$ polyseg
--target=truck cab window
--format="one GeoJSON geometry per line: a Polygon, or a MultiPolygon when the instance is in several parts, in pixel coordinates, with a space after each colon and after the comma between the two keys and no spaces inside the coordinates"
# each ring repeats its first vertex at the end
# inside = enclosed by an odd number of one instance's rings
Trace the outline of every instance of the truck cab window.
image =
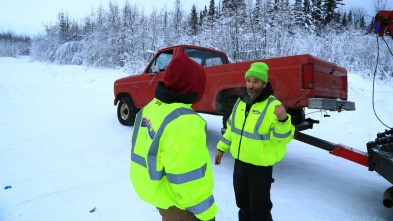
{"type": "Polygon", "coordinates": [[[210,58],[206,59],[206,66],[209,67],[209,66],[222,65],[223,63],[222,64],[222,59],[219,57],[212,57],[214,58],[210,58]]]}
{"type": "Polygon", "coordinates": [[[173,50],[168,51],[162,52],[157,56],[156,56],[154,60],[151,64],[148,70],[148,73],[152,73],[152,67],[158,64],[160,71],[165,71],[166,68],[170,62],[172,58],[173,52],[173,50]]]}
{"type": "Polygon", "coordinates": [[[208,67],[218,65],[227,64],[228,62],[225,55],[223,54],[205,50],[193,48],[184,48],[184,52],[192,59],[204,67],[208,67]]]}

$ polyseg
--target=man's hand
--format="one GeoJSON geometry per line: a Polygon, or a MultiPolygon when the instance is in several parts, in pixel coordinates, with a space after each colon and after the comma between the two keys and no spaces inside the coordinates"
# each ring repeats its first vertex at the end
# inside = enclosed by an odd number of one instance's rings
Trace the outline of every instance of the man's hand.
{"type": "Polygon", "coordinates": [[[222,157],[224,153],[222,151],[218,150],[215,157],[215,165],[220,165],[222,157]]]}
{"type": "Polygon", "coordinates": [[[287,119],[287,115],[285,107],[281,104],[279,105],[277,105],[275,106],[274,115],[275,113],[279,121],[283,121],[287,119]]]}

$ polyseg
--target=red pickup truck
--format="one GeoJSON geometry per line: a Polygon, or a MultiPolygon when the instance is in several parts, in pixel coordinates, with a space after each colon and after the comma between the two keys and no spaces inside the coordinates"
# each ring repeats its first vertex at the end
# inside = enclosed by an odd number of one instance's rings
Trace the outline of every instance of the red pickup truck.
{"type": "Polygon", "coordinates": [[[246,85],[244,77],[245,73],[253,62],[258,61],[265,62],[269,67],[269,81],[272,85],[275,97],[281,101],[291,115],[293,124],[298,126],[299,130],[310,128],[304,116],[304,107],[316,109],[331,110],[355,110],[355,104],[347,100],[347,93],[348,89],[346,69],[329,62],[308,54],[243,62],[235,63],[230,63],[227,55],[223,52],[207,48],[188,45],[179,45],[159,50],[148,65],[143,73],[116,80],[114,84],[114,106],[118,105],[117,116],[122,125],[133,125],[136,113],[144,106],[154,98],[154,92],[158,82],[164,79],[165,69],[173,57],[180,53],[185,52],[191,58],[203,66],[206,73],[206,85],[203,98],[191,107],[197,112],[218,115],[224,115],[224,124],[233,104],[239,96],[244,93],[246,85]]]}

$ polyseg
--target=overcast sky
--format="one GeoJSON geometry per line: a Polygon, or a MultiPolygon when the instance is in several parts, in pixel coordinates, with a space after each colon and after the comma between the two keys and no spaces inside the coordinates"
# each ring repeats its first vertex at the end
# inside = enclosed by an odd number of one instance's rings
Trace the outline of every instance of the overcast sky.
{"type": "MultiPolygon", "coordinates": [[[[39,33],[43,32],[44,24],[52,24],[56,23],[58,13],[61,11],[67,12],[71,18],[82,18],[88,16],[92,10],[96,10],[100,4],[106,9],[110,0],[0,0],[0,32],[10,30],[18,34],[36,35],[39,33]]],[[[157,9],[166,8],[169,10],[173,10],[175,0],[129,0],[130,5],[136,5],[147,13],[151,12],[154,8],[157,9]]],[[[373,4],[374,0],[344,0],[346,7],[354,6],[366,9],[369,14],[374,14],[373,9],[373,4]]],[[[209,5],[210,0],[182,0],[183,10],[191,10],[192,5],[195,4],[198,11],[202,10],[205,5],[209,5]]],[[[122,6],[126,0],[111,0],[122,6]]],[[[215,0],[216,4],[220,0],[215,0]]]]}

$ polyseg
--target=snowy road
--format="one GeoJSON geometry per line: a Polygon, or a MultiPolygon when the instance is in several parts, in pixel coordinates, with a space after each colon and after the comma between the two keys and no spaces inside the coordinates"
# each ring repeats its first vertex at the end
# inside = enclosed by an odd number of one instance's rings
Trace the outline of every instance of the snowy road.
{"type": "MultiPolygon", "coordinates": [[[[139,221],[160,220],[160,216],[154,207],[140,200],[134,192],[129,177],[131,127],[124,127],[117,120],[116,109],[113,105],[113,81],[127,75],[119,71],[87,68],[82,66],[66,66],[29,62],[27,58],[0,58],[0,221],[35,220],[132,220],[139,221]]],[[[393,220],[393,209],[384,208],[382,204],[382,194],[391,184],[376,173],[368,171],[366,167],[331,155],[324,151],[294,140],[288,146],[287,155],[274,168],[274,177],[276,181],[272,186],[273,218],[279,221],[295,220],[310,221],[321,220],[386,221],[393,220]]],[[[365,143],[375,138],[376,133],[384,130],[372,114],[370,82],[355,75],[349,75],[349,99],[356,102],[357,108],[356,112],[332,113],[330,118],[320,119],[319,113],[308,116],[321,120],[321,124],[316,126],[308,133],[336,143],[341,143],[365,151],[365,143]]],[[[216,220],[237,221],[237,212],[232,185],[233,158],[229,154],[225,154],[221,166],[213,166],[215,185],[214,194],[219,210],[216,220]]],[[[381,117],[388,125],[393,125],[393,118],[385,107],[393,107],[393,101],[390,97],[393,92],[392,86],[378,85],[376,93],[376,108],[381,117]]],[[[216,151],[215,147],[220,137],[221,117],[201,115],[208,123],[208,145],[213,163],[216,151]]]]}

